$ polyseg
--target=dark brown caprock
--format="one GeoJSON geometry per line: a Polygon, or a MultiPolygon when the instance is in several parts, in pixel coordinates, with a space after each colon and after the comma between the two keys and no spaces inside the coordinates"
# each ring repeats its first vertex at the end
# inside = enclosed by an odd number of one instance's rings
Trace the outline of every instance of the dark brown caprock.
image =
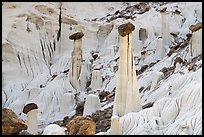
{"type": "Polygon", "coordinates": [[[30,103],[26,105],[25,105],[23,109],[23,113],[27,114],[28,112],[34,109],[38,109],[38,106],[34,103],[30,103]]]}
{"type": "Polygon", "coordinates": [[[83,32],[78,32],[74,34],[69,36],[69,39],[74,40],[76,40],[81,38],[85,35],[84,34],[83,32]]]}
{"type": "Polygon", "coordinates": [[[193,32],[194,32],[202,28],[202,22],[200,22],[194,25],[192,25],[188,28],[193,32]]]}
{"type": "Polygon", "coordinates": [[[121,36],[123,37],[129,34],[136,29],[135,28],[135,27],[132,23],[128,22],[130,23],[123,24],[118,27],[118,31],[121,36]]]}
{"type": "Polygon", "coordinates": [[[161,13],[166,12],[167,7],[165,7],[161,9],[160,12],[161,13]]]}

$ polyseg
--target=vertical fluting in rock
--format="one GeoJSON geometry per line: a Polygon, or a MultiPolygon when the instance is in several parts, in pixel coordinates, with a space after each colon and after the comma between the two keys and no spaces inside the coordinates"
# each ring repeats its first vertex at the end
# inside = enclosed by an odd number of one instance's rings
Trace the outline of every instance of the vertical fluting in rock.
{"type": "Polygon", "coordinates": [[[190,45],[189,51],[190,53],[191,59],[197,56],[202,53],[202,22],[200,22],[194,25],[191,25],[189,29],[192,31],[192,35],[190,45]]]}
{"type": "Polygon", "coordinates": [[[130,112],[136,112],[142,109],[139,91],[135,68],[134,63],[132,47],[132,32],[135,28],[133,24],[129,23],[127,23],[118,27],[118,31],[120,35],[121,43],[119,51],[120,53],[119,65],[117,82],[116,87],[115,97],[113,111],[113,115],[116,115],[120,117],[130,112]]]}
{"type": "Polygon", "coordinates": [[[90,88],[93,90],[101,89],[102,85],[102,76],[100,75],[102,75],[100,70],[93,70],[92,75],[90,88]]]}
{"type": "Polygon", "coordinates": [[[107,24],[105,25],[100,25],[98,30],[97,33],[98,45],[96,50],[98,51],[102,49],[104,48],[102,48],[105,40],[111,32],[114,26],[113,24],[107,24]]]}
{"type": "Polygon", "coordinates": [[[83,32],[78,32],[74,34],[70,36],[69,35],[69,39],[74,40],[74,48],[72,52],[72,60],[71,67],[69,75],[69,79],[72,86],[78,91],[80,90],[79,80],[80,72],[81,74],[82,60],[82,37],[84,36],[83,32]]]}
{"type": "Polygon", "coordinates": [[[162,24],[161,33],[163,40],[163,46],[170,45],[171,43],[170,44],[171,40],[170,42],[171,38],[170,40],[169,25],[169,18],[167,13],[166,12],[167,7],[166,9],[166,7],[164,8],[161,10],[160,9],[162,24]]]}
{"type": "Polygon", "coordinates": [[[83,116],[90,115],[95,112],[97,112],[95,111],[101,108],[101,105],[100,100],[98,95],[90,94],[89,94],[86,98],[84,106],[83,116]]]}
{"type": "Polygon", "coordinates": [[[134,39],[132,41],[133,48],[133,52],[136,51],[141,51],[142,49],[142,47],[139,43],[139,28],[135,28],[134,32],[132,32],[132,36],[134,39]]]}

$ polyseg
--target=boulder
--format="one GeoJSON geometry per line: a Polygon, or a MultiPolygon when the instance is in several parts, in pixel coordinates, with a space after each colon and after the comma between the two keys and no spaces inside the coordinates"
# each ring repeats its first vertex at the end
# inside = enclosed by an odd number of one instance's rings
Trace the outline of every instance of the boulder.
{"type": "Polygon", "coordinates": [[[2,135],[14,135],[19,133],[20,131],[28,129],[27,128],[27,124],[15,114],[12,110],[7,108],[3,108],[2,111],[2,135]]]}
{"type": "Polygon", "coordinates": [[[65,132],[66,128],[62,127],[58,126],[60,125],[55,124],[51,124],[47,126],[46,126],[42,134],[43,135],[65,135],[65,132]]]}
{"type": "Polygon", "coordinates": [[[92,118],[88,117],[78,116],[76,117],[69,122],[67,126],[68,134],[69,135],[95,135],[96,131],[96,125],[94,121],[93,122],[92,118]]]}

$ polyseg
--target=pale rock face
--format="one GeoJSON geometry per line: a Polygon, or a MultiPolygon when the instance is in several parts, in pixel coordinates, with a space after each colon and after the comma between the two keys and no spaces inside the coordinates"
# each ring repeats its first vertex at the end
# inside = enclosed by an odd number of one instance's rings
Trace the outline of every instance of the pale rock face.
{"type": "MultiPolygon", "coordinates": [[[[167,135],[192,134],[190,135],[197,134],[201,134],[202,130],[202,116],[201,112],[202,100],[201,93],[202,95],[202,89],[201,80],[197,80],[201,82],[191,82],[181,89],[176,89],[181,90],[181,94],[175,98],[165,97],[159,100],[154,103],[153,107],[142,110],[137,113],[129,113],[120,118],[120,121],[123,135],[136,135],[140,134],[155,135],[155,134],[162,135],[167,135]],[[162,130],[158,127],[163,127],[163,130],[162,130]],[[194,83],[196,87],[193,87],[194,83]],[[191,108],[191,111],[188,110],[191,108]]],[[[182,82],[180,78],[175,83],[181,83],[177,86],[183,87],[183,83],[187,82],[183,79],[188,79],[191,77],[182,77],[182,82]]],[[[197,73],[201,74],[201,71],[197,72],[197,73]]],[[[172,90],[176,90],[175,88],[172,90]]]]}
{"type": "Polygon", "coordinates": [[[68,114],[73,110],[75,103],[75,101],[73,93],[66,93],[62,96],[60,108],[60,113],[63,114],[68,114]]]}
{"type": "Polygon", "coordinates": [[[202,27],[201,29],[197,30],[199,31],[193,32],[191,40],[191,44],[189,50],[189,51],[191,58],[193,58],[197,56],[202,53],[202,27]]]}
{"type": "Polygon", "coordinates": [[[101,56],[111,56],[111,57],[115,55],[116,54],[118,50],[119,36],[117,30],[117,25],[111,25],[110,23],[109,28],[106,28],[109,33],[107,33],[107,34],[106,38],[107,37],[104,41],[104,42],[100,47],[100,52],[101,56]],[[105,46],[108,45],[110,46],[105,46]]]}
{"type": "Polygon", "coordinates": [[[136,53],[137,53],[137,52],[142,50],[142,47],[139,43],[140,39],[139,41],[139,28],[137,27],[135,27],[135,29],[132,33],[133,40],[132,38],[133,52],[136,53]]]}
{"type": "Polygon", "coordinates": [[[87,62],[83,62],[82,65],[82,67],[81,72],[79,78],[79,82],[81,89],[81,91],[85,91],[86,85],[87,87],[87,83],[90,79],[91,75],[91,64],[92,66],[91,62],[85,61],[87,62]]]}
{"type": "Polygon", "coordinates": [[[25,91],[27,92],[27,96],[28,96],[27,102],[32,102],[33,98],[37,97],[40,91],[38,88],[32,88],[32,89],[25,91]]]}
{"type": "Polygon", "coordinates": [[[99,89],[100,90],[102,86],[102,80],[101,71],[99,70],[93,70],[92,75],[90,88],[94,91],[99,89]]]}
{"type": "Polygon", "coordinates": [[[177,62],[176,67],[174,71],[174,73],[179,72],[181,70],[182,66],[179,62],[178,64],[177,62]]]}
{"type": "Polygon", "coordinates": [[[18,114],[23,113],[21,112],[23,111],[18,109],[21,108],[24,106],[24,102],[23,102],[19,99],[17,99],[10,104],[9,105],[8,107],[14,111],[16,111],[14,112],[18,114]]]}
{"type": "Polygon", "coordinates": [[[159,81],[163,78],[164,78],[164,74],[161,72],[155,72],[153,75],[152,84],[151,85],[151,89],[149,90],[153,90],[156,86],[159,81]]]}
{"type": "Polygon", "coordinates": [[[97,33],[98,45],[96,50],[98,51],[102,50],[103,47],[104,49],[104,46],[103,46],[106,39],[113,29],[114,25],[112,24],[108,24],[104,25],[100,25],[98,30],[97,33]]]}
{"type": "Polygon", "coordinates": [[[51,124],[47,126],[46,126],[42,134],[43,135],[65,135],[65,130],[67,129],[59,126],[60,125],[55,124],[51,124]]]}
{"type": "Polygon", "coordinates": [[[84,106],[83,116],[90,115],[95,112],[96,112],[97,109],[98,111],[101,107],[100,101],[98,95],[90,94],[88,95],[87,95],[84,106]]]}

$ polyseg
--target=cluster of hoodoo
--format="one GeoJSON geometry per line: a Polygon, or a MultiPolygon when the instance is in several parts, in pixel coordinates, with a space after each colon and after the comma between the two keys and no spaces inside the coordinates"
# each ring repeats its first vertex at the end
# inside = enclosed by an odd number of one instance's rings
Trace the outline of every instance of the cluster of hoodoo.
{"type": "MultiPolygon", "coordinates": [[[[74,40],[74,48],[72,54],[72,59],[71,68],[69,74],[69,78],[71,85],[75,88],[77,92],[81,92],[80,91],[84,92],[87,85],[88,80],[90,79],[90,75],[91,71],[90,66],[91,65],[86,62],[83,62],[82,53],[82,38],[84,35],[84,33],[82,32],[78,32],[74,34],[70,36],[69,35],[69,39],[74,40]]],[[[85,102],[84,110],[83,115],[85,116],[93,113],[97,110],[101,108],[100,100],[99,99],[98,95],[94,95],[90,94],[91,95],[87,95],[85,102]]],[[[101,88],[102,84],[102,79],[100,70],[93,70],[92,75],[90,88],[92,89],[90,90],[96,90],[101,88]]],[[[71,104],[73,101],[69,102],[65,102],[61,104],[64,104],[61,112],[64,112],[68,104],[72,105],[73,107],[73,104],[71,104]]],[[[83,101],[83,97],[79,96],[80,101],[83,101]]],[[[84,95],[82,92],[81,95],[84,95]]]]}

